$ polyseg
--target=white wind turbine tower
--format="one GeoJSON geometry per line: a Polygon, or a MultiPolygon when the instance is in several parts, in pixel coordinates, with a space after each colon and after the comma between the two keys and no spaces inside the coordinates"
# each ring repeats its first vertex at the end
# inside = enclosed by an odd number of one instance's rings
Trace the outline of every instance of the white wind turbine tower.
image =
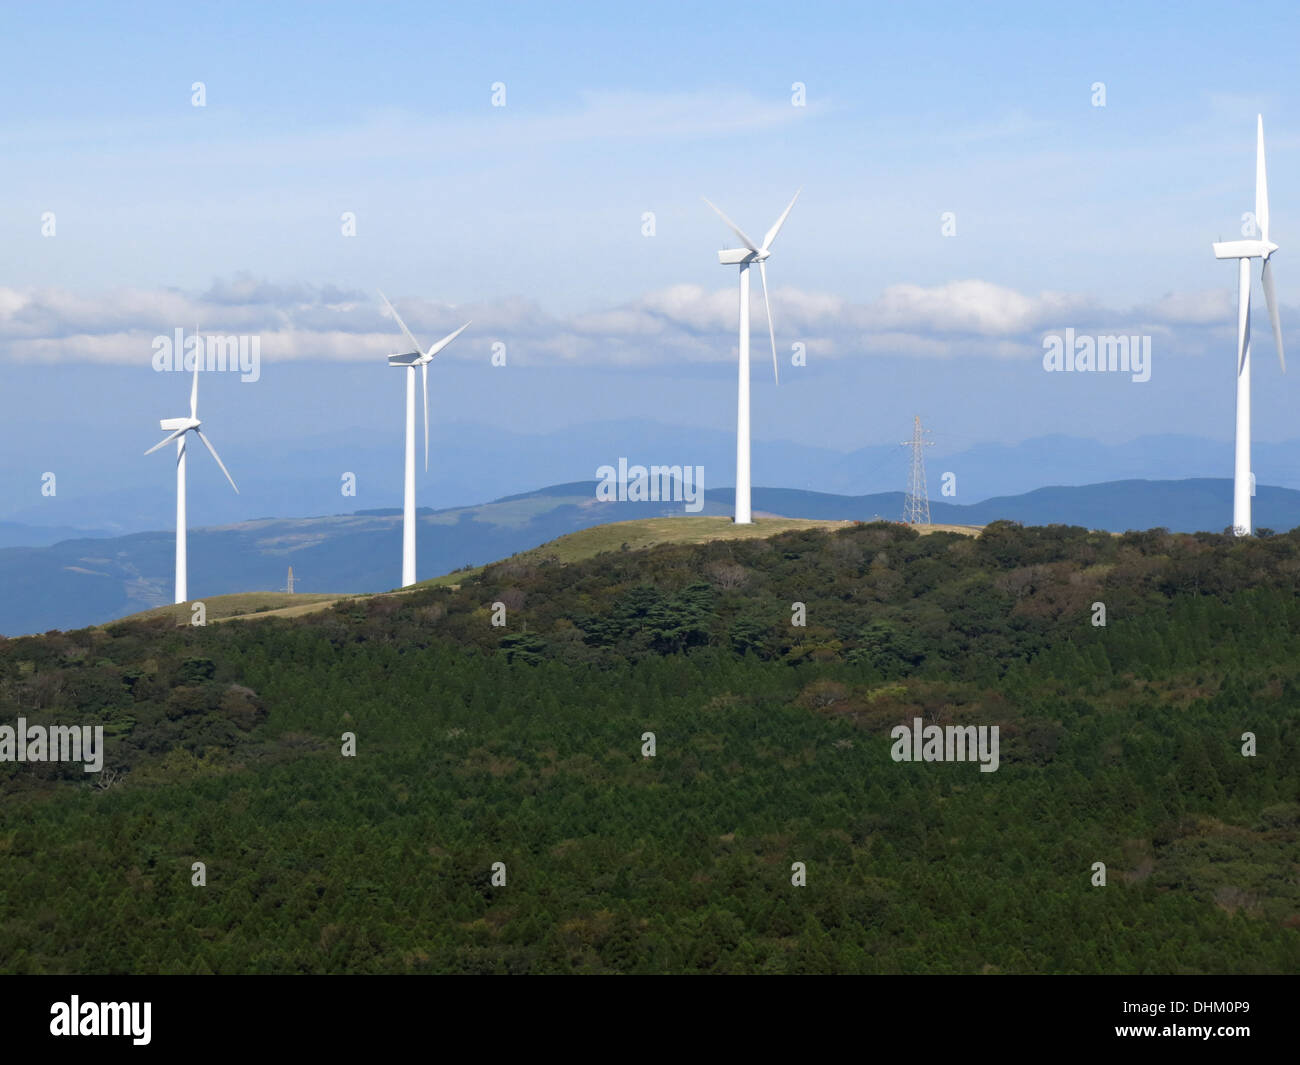
{"type": "Polygon", "coordinates": [[[196,352],[194,373],[191,393],[189,417],[162,419],[159,426],[163,430],[173,430],[170,435],[148,450],[145,455],[158,451],[174,439],[177,443],[177,495],[175,573],[175,604],[187,602],[186,458],[188,433],[193,432],[203,442],[237,493],[239,489],[211,443],[201,431],[197,411],[198,374],[202,351],[201,343],[196,352]]]}
{"type": "Polygon", "coordinates": [[[1282,337],[1270,257],[1279,247],[1269,240],[1269,212],[1262,119],[1259,115],[1257,129],[1257,158],[1255,218],[1259,235],[1258,239],[1213,243],[1215,258],[1239,260],[1239,284],[1234,488],[1233,531],[1238,536],[1252,535],[1251,494],[1250,421],[1251,409],[1250,340],[1251,258],[1262,258],[1262,284],[1281,367],[1285,371],[1282,337]]]}
{"type": "Polygon", "coordinates": [[[799,196],[797,191],[790,203],[765,236],[761,245],[755,243],[715,205],[704,199],[744,244],[744,248],[723,250],[718,253],[721,265],[739,265],[739,359],[735,509],[734,523],[739,524],[752,524],[751,505],[750,439],[749,288],[749,266],[756,262],[759,268],[772,348],[774,376],[779,384],[774,332],[766,283],[765,266],[771,246],[799,196]]]}
{"type": "Polygon", "coordinates": [[[405,336],[415,350],[407,353],[388,356],[389,366],[406,367],[405,479],[404,484],[402,588],[416,583],[415,516],[415,368],[418,364],[422,369],[423,384],[425,445],[425,471],[428,467],[428,409],[427,374],[429,362],[468,327],[468,322],[430,347],[427,351],[422,351],[418,342],[381,291],[380,296],[405,336]]]}

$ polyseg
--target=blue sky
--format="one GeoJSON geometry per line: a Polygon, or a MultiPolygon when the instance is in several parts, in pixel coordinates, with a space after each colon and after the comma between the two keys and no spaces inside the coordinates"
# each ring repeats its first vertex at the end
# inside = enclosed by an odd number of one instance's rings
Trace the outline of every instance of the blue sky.
{"type": "Polygon", "coordinates": [[[1018,287],[1083,287],[1114,300],[1135,302],[1215,276],[1191,251],[1234,223],[1250,186],[1250,119],[1264,109],[1278,175],[1294,157],[1294,65],[1287,50],[1298,15],[1278,4],[1273,35],[1266,5],[1249,25],[1228,20],[1221,6],[1186,5],[1173,20],[1161,5],[1087,4],[1048,14],[1038,5],[748,5],[739,20],[727,4],[655,5],[653,16],[592,5],[497,4],[462,8],[443,5],[134,5],[126,13],[46,4],[12,13],[1,53],[6,106],[5,243],[22,254],[3,271],[9,283],[177,285],[194,289],[243,269],[273,280],[393,288],[458,303],[525,294],[555,309],[582,310],[687,279],[711,280],[708,257],[721,232],[700,207],[702,193],[763,227],[798,185],[809,190],[783,247],[785,283],[850,294],[904,280],[929,284],[972,275],[1018,287]],[[58,207],[62,227],[57,249],[27,219],[58,207]],[[359,239],[343,243],[336,218],[344,209],[358,213],[359,239]],[[943,241],[937,219],[942,210],[958,213],[959,237],[943,241]],[[1224,55],[1246,50],[1251,63],[1222,77],[1224,55]],[[639,236],[642,211],[660,215],[655,241],[639,236]],[[507,84],[507,107],[489,107],[490,84],[507,84]],[[205,81],[208,106],[190,107],[190,84],[205,81]],[[789,106],[794,81],[808,85],[808,107],[789,106]],[[1090,107],[1092,82],[1106,82],[1107,107],[1090,107]]]}
{"type": "MultiPolygon", "coordinates": [[[[1153,431],[1231,437],[1233,267],[1212,259],[1210,241],[1233,238],[1253,200],[1253,118],[1265,114],[1278,285],[1287,337],[1300,311],[1300,269],[1289,266],[1300,188],[1300,86],[1292,53],[1300,16],[1289,4],[1252,6],[1248,19],[1221,4],[962,5],[492,5],[369,4],[39,5],[9,11],[0,45],[0,375],[5,377],[0,446],[15,477],[66,454],[49,442],[72,405],[100,435],[104,479],[138,468],[158,418],[180,413],[186,389],[149,368],[150,339],[180,326],[261,335],[266,369],[258,384],[212,381],[202,413],[245,444],[334,425],[398,443],[401,380],[382,365],[397,336],[374,291],[384,287],[417,333],[430,340],[472,316],[476,324],[435,364],[433,416],[538,433],[624,416],[686,429],[734,426],[734,271],[715,262],[727,233],[699,199],[707,194],[750,232],[765,230],[797,187],[805,189],[769,264],[780,354],[804,341],[810,361],[772,389],[767,357],[755,343],[755,437],[845,450],[903,438],[915,409],[956,439],[1016,441],[1057,430],[1113,443],[1153,431]],[[1153,335],[1152,381],[1052,376],[1041,370],[1042,333],[1063,328],[1153,335]],[[507,343],[508,368],[488,364],[494,342],[507,343]],[[341,213],[356,213],[357,237],[340,234],[341,213]],[[193,82],[205,83],[207,106],[190,106],[193,82]],[[491,107],[492,83],[506,84],[506,107],[491,107]],[[956,236],[940,235],[942,212],[956,214],[956,236]],[[792,83],[806,85],[807,107],[791,106],[792,83]],[[41,236],[45,211],[55,212],[57,236],[41,236]],[[1106,107],[1093,107],[1093,82],[1105,82],[1106,107]],[[643,213],[655,213],[655,236],[642,235],[643,213]]],[[[1294,396],[1256,317],[1256,439],[1291,437],[1294,396]]]]}

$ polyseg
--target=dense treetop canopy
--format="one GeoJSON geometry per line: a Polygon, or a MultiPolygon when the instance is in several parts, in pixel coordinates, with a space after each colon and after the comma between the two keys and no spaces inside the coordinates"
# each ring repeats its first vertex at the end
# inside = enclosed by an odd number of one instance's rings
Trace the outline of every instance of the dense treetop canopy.
{"type": "Polygon", "coordinates": [[[80,765],[0,762],[0,969],[11,972],[1283,972],[1300,967],[1300,533],[1251,539],[992,524],[978,539],[875,522],[842,530],[607,553],[583,562],[508,559],[453,587],[347,601],[313,616],[179,627],[167,618],[0,642],[0,724],[102,724],[108,740],[104,771],[87,775],[80,765]],[[890,729],[914,721],[999,726],[1002,763],[993,774],[968,764],[894,762],[890,729]],[[207,886],[192,886],[194,862],[205,862],[207,886]],[[792,885],[792,865],[805,863],[807,886],[792,885]],[[342,756],[343,733],[355,734],[356,757],[342,756]]]}

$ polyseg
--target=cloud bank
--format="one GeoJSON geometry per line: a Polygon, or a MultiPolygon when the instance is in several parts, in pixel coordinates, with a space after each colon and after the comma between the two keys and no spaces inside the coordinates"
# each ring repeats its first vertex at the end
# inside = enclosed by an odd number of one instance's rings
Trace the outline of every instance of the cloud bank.
{"type": "MultiPolygon", "coordinates": [[[[1025,293],[987,281],[970,279],[929,286],[896,283],[861,303],[833,294],[782,286],[771,293],[778,348],[784,359],[797,343],[817,358],[883,357],[1041,359],[1043,336],[1072,327],[1078,332],[1151,335],[1175,354],[1197,354],[1231,336],[1236,317],[1232,296],[1225,290],[1167,294],[1155,302],[1128,308],[1106,307],[1088,296],[1064,292],[1025,293]]],[[[408,346],[376,294],[330,286],[282,284],[240,276],[214,282],[205,292],[128,288],[85,294],[57,288],[0,289],[0,360],[16,363],[92,363],[148,366],[156,338],[176,331],[259,336],[263,360],[377,361],[408,346]]],[[[720,362],[735,358],[737,297],[734,286],[674,285],[622,303],[560,317],[521,297],[461,307],[391,294],[408,327],[427,345],[472,318],[472,329],[438,358],[460,361],[491,358],[495,345],[504,343],[508,361],[523,365],[578,364],[655,367],[720,362]]],[[[759,291],[754,291],[752,351],[759,358],[767,345],[759,291]]]]}

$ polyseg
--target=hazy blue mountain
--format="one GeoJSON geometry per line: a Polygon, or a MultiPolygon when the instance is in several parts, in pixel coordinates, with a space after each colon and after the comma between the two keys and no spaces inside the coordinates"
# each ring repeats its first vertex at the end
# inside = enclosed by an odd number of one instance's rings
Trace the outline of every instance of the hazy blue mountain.
{"type": "MultiPolygon", "coordinates": [[[[625,457],[631,463],[687,464],[705,468],[705,486],[723,487],[734,482],[734,431],[724,426],[716,431],[631,419],[582,423],[554,432],[512,433],[475,423],[432,423],[430,470],[418,472],[418,501],[442,510],[529,491],[542,484],[592,480],[597,467],[625,457]]],[[[189,465],[189,516],[194,526],[224,525],[267,517],[290,518],[401,505],[402,434],[397,421],[384,431],[348,427],[284,438],[271,445],[232,434],[216,441],[241,490],[237,496],[201,448],[189,465]],[[342,476],[355,474],[357,495],[342,496],[342,476]]],[[[936,432],[926,455],[930,492],[938,498],[944,472],[954,474],[957,494],[946,502],[965,503],[1028,492],[1045,485],[1085,485],[1132,479],[1167,480],[1231,476],[1232,444],[1193,436],[1153,435],[1113,444],[1067,436],[1041,437],[1012,444],[977,442],[936,432]]],[[[174,479],[167,459],[140,454],[159,437],[147,422],[123,438],[124,429],[112,429],[100,446],[88,451],[81,440],[55,436],[36,464],[0,466],[0,520],[35,526],[105,529],[119,535],[169,527],[174,515],[174,479]],[[41,495],[41,477],[45,471],[58,472],[57,496],[41,495]]],[[[757,482],[844,496],[903,491],[908,473],[908,450],[898,444],[871,445],[849,453],[800,442],[760,439],[754,441],[753,468],[757,482]]],[[[1254,467],[1260,482],[1300,490],[1300,442],[1253,444],[1254,467]]],[[[35,546],[54,541],[34,534],[25,544],[35,546]]]]}
{"type": "MultiPolygon", "coordinates": [[[[1231,524],[1232,482],[1228,479],[1195,478],[1175,481],[1127,480],[1080,486],[1042,487],[1020,495],[995,497],[972,504],[955,504],[940,500],[931,501],[931,518],[935,523],[985,524],[1002,518],[1028,524],[1067,524],[1118,532],[1164,526],[1174,532],[1221,531],[1231,524]]],[[[754,489],[754,509],[801,517],[870,520],[874,517],[900,521],[903,511],[904,493],[898,492],[851,497],[784,489],[754,489]]],[[[1255,525],[1284,532],[1300,525],[1300,490],[1260,485],[1253,503],[1255,525]]],[[[727,512],[733,493],[730,488],[706,494],[727,512]]]]}
{"type": "MultiPolygon", "coordinates": [[[[1028,524],[1041,524],[1049,520],[1115,531],[1164,527],[1176,532],[1222,531],[1232,524],[1232,480],[1198,478],[1178,481],[1131,480],[1083,486],[1041,488],[1018,496],[989,499],[964,509],[969,519],[981,524],[1002,517],[1028,524]]],[[[1300,490],[1260,485],[1252,504],[1255,525],[1285,532],[1300,525],[1300,490]]]]}
{"type": "MultiPolygon", "coordinates": [[[[429,471],[417,470],[417,501],[441,510],[535,490],[539,485],[594,480],[598,467],[625,458],[631,463],[704,466],[706,487],[734,481],[735,431],[704,432],[630,419],[586,424],[551,433],[519,434],[479,425],[431,425],[429,471]]],[[[248,445],[238,438],[214,440],[240,488],[236,496],[202,448],[187,465],[189,518],[192,526],[222,525],[268,517],[298,517],[401,506],[403,473],[401,425],[395,421],[396,431],[386,434],[350,429],[290,439],[269,451],[263,444],[248,445]],[[356,495],[342,496],[343,474],[354,474],[356,495]]],[[[24,523],[109,528],[119,534],[165,528],[174,522],[175,484],[172,464],[156,455],[141,457],[158,435],[145,426],[136,452],[45,456],[39,469],[0,468],[0,518],[24,523]],[[59,471],[58,494],[51,499],[40,494],[40,472],[47,469],[59,471]]],[[[754,466],[768,482],[835,492],[835,483],[816,481],[816,473],[845,458],[841,452],[797,444],[755,441],[754,466]]],[[[899,488],[901,472],[880,485],[899,488]]],[[[870,486],[854,483],[845,491],[866,491],[870,486]]]]}
{"type": "MultiPolygon", "coordinates": [[[[302,518],[271,518],[190,530],[190,592],[195,597],[284,587],[288,565],[293,565],[298,592],[374,592],[394,587],[400,579],[401,514],[396,508],[375,508],[345,515],[302,518]]],[[[171,601],[174,535],[170,530],[99,539],[77,538],[47,546],[0,548],[0,632],[10,635],[98,623],[171,601]]],[[[595,500],[594,482],[584,480],[505,497],[488,504],[443,510],[420,509],[417,543],[421,579],[504,557],[579,529],[608,522],[683,513],[682,503],[602,503],[595,500]]],[[[1224,530],[1231,517],[1231,481],[1189,478],[1181,481],[1131,480],[1083,486],[1056,486],[964,505],[935,499],[931,506],[933,521],[974,525],[1007,518],[1029,524],[1065,523],[1115,531],[1163,526],[1175,531],[1224,530]]],[[[752,492],[755,512],[824,519],[900,520],[904,504],[901,491],[851,496],[761,486],[752,492]]],[[[1281,531],[1300,526],[1300,490],[1263,486],[1255,500],[1256,523],[1281,531]]],[[[728,514],[732,507],[733,489],[707,489],[703,514],[728,514]]]]}
{"type": "Polygon", "coordinates": [[[37,547],[46,546],[74,538],[91,538],[112,536],[113,532],[108,530],[92,529],[59,525],[32,525],[16,522],[0,521],[0,548],[28,546],[37,547]]]}
{"type": "MultiPolygon", "coordinates": [[[[401,511],[389,508],[346,515],[309,518],[267,519],[189,530],[189,590],[192,597],[282,588],[292,564],[297,592],[369,592],[387,590],[400,584],[401,511]]],[[[6,592],[0,604],[0,633],[11,635],[94,624],[172,601],[175,536],[173,531],[139,533],[107,539],[75,539],[49,546],[0,549],[0,585],[6,592]]],[[[550,488],[485,505],[441,511],[418,510],[417,551],[420,579],[501,558],[593,524],[682,513],[682,504],[598,503],[591,482],[550,488]]],[[[706,503],[702,513],[724,513],[724,506],[706,503]]]]}

